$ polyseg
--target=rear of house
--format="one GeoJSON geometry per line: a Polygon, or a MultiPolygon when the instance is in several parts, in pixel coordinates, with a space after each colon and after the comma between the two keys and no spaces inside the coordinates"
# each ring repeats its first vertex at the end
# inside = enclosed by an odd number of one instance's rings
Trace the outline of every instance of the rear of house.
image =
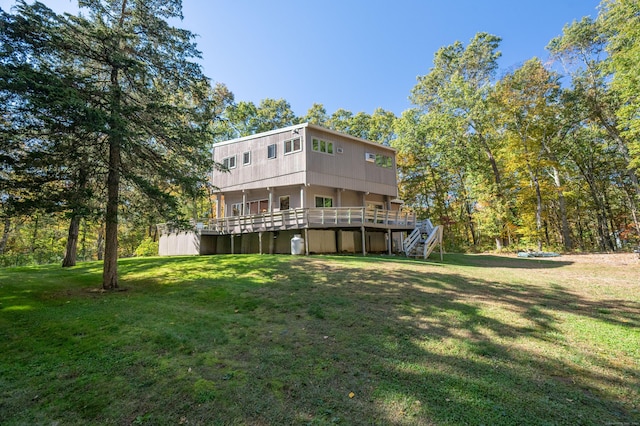
{"type": "Polygon", "coordinates": [[[177,254],[173,247],[182,245],[180,251],[203,254],[228,253],[290,253],[292,236],[299,234],[304,238],[305,253],[372,252],[389,252],[401,249],[401,234],[416,227],[415,216],[401,211],[401,203],[398,199],[395,149],[306,123],[216,144],[212,158],[225,166],[228,171],[212,170],[211,183],[218,188],[215,194],[215,216],[201,221],[197,229],[180,237],[169,229],[164,230],[160,254],[177,254]]]}

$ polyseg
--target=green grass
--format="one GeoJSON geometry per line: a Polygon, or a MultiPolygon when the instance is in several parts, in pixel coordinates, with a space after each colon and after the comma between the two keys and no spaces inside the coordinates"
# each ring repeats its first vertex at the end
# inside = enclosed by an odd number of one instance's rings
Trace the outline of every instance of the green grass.
{"type": "Polygon", "coordinates": [[[120,261],[121,292],[100,293],[101,263],[85,263],[68,270],[53,266],[0,269],[0,423],[10,425],[35,424],[84,425],[88,424],[351,425],[475,425],[640,424],[640,264],[616,266],[485,256],[446,255],[444,264],[385,257],[305,257],[251,255],[128,259],[120,261]]]}

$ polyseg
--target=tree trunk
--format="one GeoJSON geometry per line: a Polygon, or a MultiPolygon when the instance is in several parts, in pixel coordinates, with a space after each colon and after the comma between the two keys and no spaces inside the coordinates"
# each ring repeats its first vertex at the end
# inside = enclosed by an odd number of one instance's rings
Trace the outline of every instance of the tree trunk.
{"type": "Polygon", "coordinates": [[[553,167],[553,178],[556,188],[558,196],[559,207],[561,219],[561,230],[563,246],[566,251],[571,251],[573,248],[573,243],[567,217],[566,200],[562,188],[561,178],[559,172],[557,168],[553,167]]]}
{"type": "Polygon", "coordinates": [[[63,260],[62,267],[70,267],[76,265],[77,253],[78,238],[79,234],[79,228],[81,217],[78,215],[74,215],[71,219],[69,227],[68,238],[67,240],[65,256],[63,260]]]}
{"type": "Polygon", "coordinates": [[[542,252],[542,239],[541,235],[542,231],[542,199],[540,187],[539,182],[537,176],[534,179],[535,190],[536,194],[536,223],[537,239],[538,251],[542,252]]]}
{"type": "Polygon", "coordinates": [[[111,140],[110,145],[109,172],[107,180],[107,200],[105,222],[105,246],[103,276],[103,289],[110,290],[118,288],[117,262],[118,256],[118,238],[117,234],[118,228],[119,185],[120,151],[120,145],[118,140],[111,140]]]}
{"type": "Polygon", "coordinates": [[[628,200],[631,205],[631,210],[634,226],[636,230],[637,235],[640,236],[640,222],[638,216],[637,211],[634,207],[632,200],[628,200]]]}
{"type": "Polygon", "coordinates": [[[531,181],[534,187],[536,196],[536,231],[537,245],[538,251],[542,252],[542,240],[541,236],[542,230],[542,199],[539,181],[537,175],[534,173],[532,167],[527,160],[527,166],[531,181]]]}
{"type": "Polygon", "coordinates": [[[549,246],[551,243],[551,242],[549,234],[549,229],[548,222],[545,220],[543,224],[543,226],[545,237],[546,244],[549,246]]]}
{"type": "MultiPolygon", "coordinates": [[[[493,174],[495,185],[495,189],[494,194],[499,204],[504,204],[504,200],[501,187],[501,175],[497,161],[488,143],[483,134],[478,133],[481,142],[490,164],[493,174]]],[[[502,233],[499,235],[495,236],[496,249],[501,250],[505,243],[502,233]]],[[[495,218],[498,222],[499,227],[504,228],[507,220],[503,217],[495,218]]]]}
{"type": "MultiPolygon", "coordinates": [[[[551,166],[553,181],[557,191],[561,224],[561,234],[563,246],[565,251],[569,251],[573,250],[573,243],[567,215],[566,201],[562,187],[562,180],[558,169],[554,166],[551,166]]],[[[550,145],[546,142],[546,138],[542,138],[542,144],[543,148],[547,153],[548,157],[556,164],[560,164],[555,154],[550,145]]],[[[567,134],[564,130],[560,130],[556,135],[558,142],[562,142],[567,134]]]]}
{"type": "Polygon", "coordinates": [[[107,179],[107,200],[105,220],[105,245],[103,275],[103,289],[110,290],[118,288],[117,260],[118,258],[118,222],[119,190],[121,155],[120,150],[121,146],[120,141],[120,135],[115,132],[110,139],[109,148],[109,171],[107,179]]]}
{"type": "MultiPolygon", "coordinates": [[[[605,117],[604,113],[600,107],[597,107],[596,115],[603,126],[608,133],[614,140],[620,153],[628,166],[631,161],[631,157],[626,142],[622,137],[615,123],[610,123],[608,119],[605,117]]],[[[626,172],[631,181],[637,197],[640,199],[640,183],[635,169],[627,166],[626,172]]]]}
{"type": "Polygon", "coordinates": [[[597,229],[600,249],[603,251],[611,251],[612,249],[609,228],[607,224],[607,217],[605,208],[602,201],[599,196],[599,195],[592,182],[588,182],[592,199],[595,205],[595,211],[597,222],[597,229]]]}
{"type": "Polygon", "coordinates": [[[11,218],[7,216],[4,220],[4,227],[3,232],[2,239],[0,239],[0,255],[4,254],[8,241],[8,239],[10,234],[11,222],[11,218]]]}
{"type": "MultiPolygon", "coordinates": [[[[110,290],[118,288],[117,260],[118,256],[118,222],[119,190],[121,159],[121,149],[124,130],[121,121],[121,90],[119,86],[119,69],[114,67],[111,73],[111,115],[110,119],[111,131],[109,138],[109,170],[107,180],[107,199],[105,221],[105,249],[103,269],[103,289],[110,290]]],[[[125,6],[126,0],[123,4],[123,11],[125,6]]]]}
{"type": "Polygon", "coordinates": [[[36,244],[38,235],[39,227],[39,217],[37,214],[35,217],[34,228],[31,241],[30,248],[31,253],[34,253],[36,249],[36,244]]]}
{"type": "Polygon", "coordinates": [[[87,258],[86,253],[86,245],[87,225],[86,220],[85,218],[84,223],[82,235],[82,238],[80,242],[81,246],[81,257],[84,262],[87,258]]]}
{"type": "Polygon", "coordinates": [[[540,253],[542,250],[542,197],[537,172],[532,165],[529,156],[529,150],[526,142],[528,138],[526,133],[521,135],[521,141],[525,160],[526,158],[526,167],[532,184],[535,190],[536,200],[536,230],[537,248],[540,253]]]}
{"type": "Polygon", "coordinates": [[[484,149],[491,166],[494,177],[494,180],[499,194],[501,193],[500,189],[501,183],[501,176],[496,159],[495,158],[490,147],[485,139],[484,135],[479,135],[484,149]]]}
{"type": "Polygon", "coordinates": [[[609,200],[606,189],[603,189],[604,211],[608,220],[608,227],[609,231],[608,236],[610,245],[613,251],[617,251],[618,248],[616,240],[617,240],[617,234],[620,228],[615,222],[615,217],[612,212],[609,200]]]}
{"type": "Polygon", "coordinates": [[[101,262],[104,258],[104,228],[102,224],[101,225],[99,229],[96,246],[97,254],[97,259],[101,262]]]}
{"type": "Polygon", "coordinates": [[[465,211],[465,215],[468,228],[471,235],[473,247],[476,247],[478,243],[477,238],[476,232],[473,220],[472,211],[473,208],[469,202],[465,199],[464,205],[465,211]]]}
{"type": "Polygon", "coordinates": [[[586,249],[584,234],[584,227],[582,221],[582,216],[581,211],[582,213],[580,202],[578,202],[576,211],[576,215],[577,221],[578,243],[579,246],[581,251],[585,251],[586,249]]]}

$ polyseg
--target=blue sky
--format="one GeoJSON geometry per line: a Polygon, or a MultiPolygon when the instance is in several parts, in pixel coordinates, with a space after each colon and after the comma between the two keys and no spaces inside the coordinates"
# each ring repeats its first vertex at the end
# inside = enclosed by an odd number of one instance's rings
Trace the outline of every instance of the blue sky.
{"type": "MultiPolygon", "coordinates": [[[[251,101],[257,104],[264,98],[287,99],[296,115],[304,115],[313,103],[322,103],[329,114],[341,107],[354,113],[362,111],[371,114],[378,106],[399,115],[411,106],[408,98],[417,76],[429,73],[436,50],[458,40],[466,44],[478,32],[487,32],[502,37],[501,73],[512,70],[534,56],[547,60],[545,47],[550,40],[561,33],[564,25],[587,15],[596,18],[599,0],[361,0],[183,0],[184,20],[177,25],[198,35],[197,44],[203,55],[202,64],[206,75],[216,82],[224,83],[235,95],[236,101],[251,101]]],[[[58,12],[75,10],[76,0],[42,0],[50,7],[58,12]]],[[[0,0],[0,6],[6,11],[14,4],[14,0],[0,0]]]]}

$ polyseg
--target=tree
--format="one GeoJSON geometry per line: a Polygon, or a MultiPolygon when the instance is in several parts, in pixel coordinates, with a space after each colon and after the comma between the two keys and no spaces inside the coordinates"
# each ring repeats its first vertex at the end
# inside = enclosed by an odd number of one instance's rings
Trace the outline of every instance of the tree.
{"type": "MultiPolygon", "coordinates": [[[[45,57],[80,92],[85,108],[101,119],[93,129],[88,155],[101,166],[89,169],[97,179],[100,169],[106,172],[105,252],[103,278],[103,289],[118,288],[117,262],[118,254],[118,219],[122,183],[134,186],[166,209],[168,215],[177,215],[176,189],[195,195],[202,188],[211,164],[208,148],[211,138],[212,102],[209,83],[192,59],[200,57],[190,32],[169,26],[166,19],[181,18],[181,2],[177,0],[81,0],[78,5],[89,13],[85,16],[56,15],[41,4],[30,6],[21,1],[17,9],[19,15],[42,22],[54,22],[40,52],[31,61],[43,63],[45,57]],[[73,64],[72,70],[63,64],[73,64]]],[[[72,121],[79,115],[67,110],[63,115],[72,121]]],[[[34,37],[25,39],[25,43],[42,42],[34,37]]],[[[71,165],[81,161],[80,156],[69,159],[71,165]]]]}
{"type": "Polygon", "coordinates": [[[370,120],[367,139],[373,141],[389,146],[396,136],[395,131],[395,122],[397,118],[393,112],[387,111],[381,108],[376,108],[370,118],[370,120]]]}
{"type": "Polygon", "coordinates": [[[392,146],[398,150],[398,166],[400,197],[423,218],[432,218],[445,227],[445,240],[450,248],[459,249],[477,245],[477,228],[472,216],[474,205],[467,191],[467,173],[463,158],[450,149],[451,138],[456,132],[451,121],[441,121],[436,114],[423,114],[419,109],[408,109],[395,121],[395,131],[397,138],[392,141],[392,146]]]}
{"type": "Polygon", "coordinates": [[[256,133],[264,132],[297,124],[300,122],[292,110],[290,105],[286,100],[282,99],[276,100],[267,98],[261,101],[258,107],[256,116],[258,124],[256,129],[256,133]]]}
{"type": "Polygon", "coordinates": [[[619,124],[618,128],[629,142],[630,160],[629,166],[634,169],[640,168],[640,100],[638,96],[640,92],[640,45],[638,41],[640,37],[640,5],[637,1],[621,0],[604,0],[601,5],[601,9],[598,21],[607,41],[606,48],[610,58],[608,68],[613,77],[611,87],[621,101],[616,113],[619,124]]]}
{"type": "Polygon", "coordinates": [[[3,98],[5,125],[0,128],[8,154],[4,159],[4,167],[11,170],[10,186],[4,186],[4,194],[14,194],[5,198],[5,204],[10,205],[13,215],[28,215],[38,210],[51,213],[69,211],[69,234],[63,266],[75,266],[79,221],[86,215],[91,197],[89,170],[98,168],[91,153],[91,146],[85,142],[93,138],[96,127],[102,121],[87,104],[91,93],[84,90],[87,80],[63,51],[56,50],[56,44],[63,27],[57,15],[38,2],[30,7],[20,2],[18,15],[1,14],[0,21],[3,28],[1,50],[3,59],[0,63],[0,92],[3,98]]]}
{"type": "Polygon", "coordinates": [[[228,130],[224,136],[227,136],[223,140],[246,136],[296,124],[300,122],[291,109],[290,104],[284,99],[276,100],[267,98],[261,101],[258,107],[253,102],[241,101],[236,104],[232,103],[227,107],[223,115],[228,130]]]}
{"type": "Polygon", "coordinates": [[[478,33],[465,48],[461,42],[439,49],[434,56],[434,65],[428,74],[418,77],[418,82],[412,90],[410,98],[415,105],[437,126],[445,126],[450,130],[447,150],[453,157],[464,159],[468,182],[475,187],[479,196],[477,200],[478,216],[483,218],[481,228],[494,239],[497,247],[502,248],[508,233],[509,203],[505,196],[501,166],[497,155],[500,139],[497,135],[497,129],[495,117],[495,107],[491,102],[492,80],[498,65],[500,38],[486,33],[478,33]]]}
{"type": "MultiPolygon", "coordinates": [[[[509,159],[505,163],[508,169],[517,176],[528,176],[528,184],[521,185],[517,195],[523,203],[529,197],[535,198],[535,224],[529,224],[523,219],[524,229],[528,229],[528,237],[537,242],[538,251],[542,251],[544,235],[543,230],[543,215],[546,203],[544,199],[550,197],[544,190],[547,176],[558,175],[553,146],[556,138],[562,135],[561,124],[558,119],[559,76],[547,70],[539,59],[534,58],[512,73],[505,76],[498,82],[494,96],[499,104],[501,115],[500,121],[504,124],[505,145],[504,150],[509,159]],[[533,194],[529,194],[528,188],[533,189],[533,194]]],[[[568,229],[563,229],[565,246],[571,247],[568,229]]],[[[562,212],[563,224],[566,228],[566,211],[562,212]]],[[[559,198],[564,199],[560,188],[558,194],[559,198]]]]}
{"type": "Polygon", "coordinates": [[[345,133],[350,134],[351,122],[354,114],[350,111],[340,108],[333,113],[330,117],[327,123],[329,128],[337,131],[345,133]]]}
{"type": "MultiPolygon", "coordinates": [[[[605,25],[606,19],[593,20],[587,17],[565,26],[562,35],[552,40],[547,47],[554,58],[561,61],[571,78],[572,103],[581,114],[574,114],[575,122],[588,127],[593,123],[601,127],[616,149],[611,154],[622,161],[626,176],[620,182],[627,193],[627,205],[635,224],[636,232],[640,235],[640,221],[638,220],[640,208],[640,185],[630,150],[634,145],[628,138],[629,134],[619,122],[616,113],[625,110],[624,106],[631,98],[624,99],[620,93],[610,88],[611,77],[615,75],[615,65],[607,58],[605,50],[609,42],[605,25]]],[[[589,138],[593,141],[600,140],[600,138],[589,138]]],[[[633,22],[633,16],[628,17],[633,22]]]]}
{"type": "Polygon", "coordinates": [[[326,110],[322,104],[314,103],[307,113],[306,116],[302,118],[302,122],[308,122],[315,125],[326,126],[327,121],[329,120],[329,116],[327,114],[326,110]]]}
{"type": "Polygon", "coordinates": [[[363,112],[353,113],[344,109],[339,109],[332,114],[330,118],[326,119],[323,125],[329,128],[352,136],[371,141],[380,143],[388,146],[395,137],[394,126],[396,118],[394,114],[381,108],[377,108],[372,115],[363,112]]]}

